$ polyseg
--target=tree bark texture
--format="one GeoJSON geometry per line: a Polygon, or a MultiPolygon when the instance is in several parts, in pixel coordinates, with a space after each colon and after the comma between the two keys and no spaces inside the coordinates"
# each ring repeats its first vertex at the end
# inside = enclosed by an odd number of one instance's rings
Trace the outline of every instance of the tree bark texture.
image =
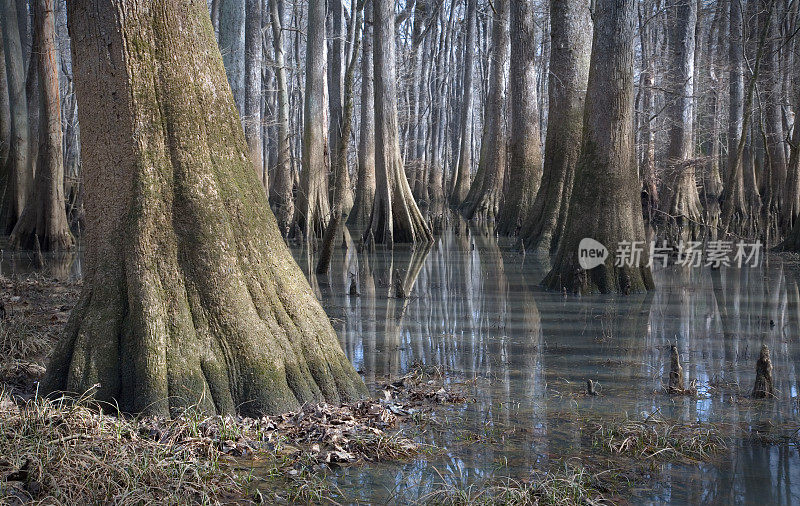
{"type": "Polygon", "coordinates": [[[635,23],[635,0],[598,0],[596,4],[594,31],[580,155],[576,169],[574,186],[565,225],[565,230],[553,266],[542,283],[549,288],[579,293],[633,293],[653,289],[653,279],[645,255],[628,265],[615,266],[615,251],[625,242],[639,241],[642,246],[645,240],[637,170],[634,157],[633,74],[635,23]],[[578,244],[585,238],[591,238],[605,245],[610,253],[603,264],[588,270],[581,269],[578,259],[578,244]]]}
{"type": "Polygon", "coordinates": [[[376,192],[368,230],[376,242],[391,245],[395,242],[432,242],[432,234],[413,197],[403,166],[400,154],[396,87],[395,25],[394,4],[393,0],[373,0],[374,29],[374,64],[375,96],[374,100],[376,140],[376,192]]]}
{"type": "Polygon", "coordinates": [[[511,123],[509,149],[510,153],[508,183],[506,193],[497,222],[497,230],[500,234],[507,235],[517,234],[521,227],[523,219],[529,215],[542,178],[542,158],[540,141],[538,100],[536,90],[535,47],[535,19],[532,2],[511,1],[510,30],[511,48],[509,81],[510,95],[511,123]]]}
{"type": "Polygon", "coordinates": [[[22,43],[17,17],[17,0],[2,0],[2,13],[4,17],[2,34],[4,41],[5,58],[11,119],[10,126],[10,141],[8,161],[2,175],[5,182],[3,192],[0,196],[0,229],[5,233],[10,233],[24,209],[33,178],[33,169],[30,156],[30,135],[26,89],[26,77],[22,43]]]}
{"type": "Polygon", "coordinates": [[[477,0],[467,0],[467,17],[466,40],[464,52],[463,73],[463,87],[461,107],[459,152],[456,167],[456,173],[453,177],[454,182],[450,195],[450,205],[457,208],[462,204],[469,190],[472,166],[473,120],[474,99],[473,78],[475,63],[474,49],[476,44],[477,24],[477,0]]]}
{"type": "Polygon", "coordinates": [[[54,0],[34,0],[35,25],[34,36],[38,39],[35,60],[31,64],[36,65],[39,73],[41,102],[40,109],[39,145],[36,171],[33,189],[24,209],[11,234],[10,242],[14,248],[31,249],[38,245],[43,251],[63,251],[73,248],[74,241],[68,225],[65,207],[63,141],[59,84],[58,52],[56,47],[54,13],[54,0]]]}
{"type": "Polygon", "coordinates": [[[251,169],[244,134],[228,84],[205,1],[115,0],[98,4],[89,0],[72,0],[68,5],[80,118],[83,132],[83,166],[86,176],[86,271],[83,292],[51,360],[43,386],[46,391],[92,392],[97,399],[117,403],[122,411],[166,415],[192,405],[206,412],[254,415],[295,409],[306,402],[340,402],[366,394],[365,386],[342,351],[330,323],[280,235],[260,181],[251,169]]]}
{"type": "Polygon", "coordinates": [[[551,25],[551,54],[548,83],[548,122],[545,145],[543,174],[542,181],[531,210],[525,221],[520,235],[525,247],[533,253],[537,259],[546,264],[556,251],[562,235],[574,180],[575,168],[580,152],[583,117],[592,43],[592,24],[588,6],[580,0],[552,0],[550,5],[551,25]]]}
{"type": "Polygon", "coordinates": [[[358,176],[356,188],[354,205],[348,218],[348,224],[362,231],[368,224],[376,193],[375,158],[375,125],[374,102],[374,84],[372,12],[372,0],[366,0],[364,10],[364,26],[362,36],[363,49],[361,55],[360,126],[358,149],[358,176]]]}
{"type": "Polygon", "coordinates": [[[503,113],[505,106],[507,81],[505,73],[505,66],[509,56],[509,0],[497,0],[494,4],[494,12],[492,24],[491,62],[488,95],[486,101],[484,127],[481,142],[478,169],[469,191],[461,207],[464,218],[484,221],[493,221],[498,213],[506,169],[506,139],[503,113]]]}
{"type": "Polygon", "coordinates": [[[326,156],[327,135],[326,90],[325,11],[324,0],[310,0],[308,12],[308,31],[306,53],[305,95],[304,101],[302,155],[302,168],[300,176],[300,186],[296,203],[296,223],[301,231],[307,238],[322,237],[330,219],[330,205],[328,193],[328,182],[329,162],[326,156]]]}

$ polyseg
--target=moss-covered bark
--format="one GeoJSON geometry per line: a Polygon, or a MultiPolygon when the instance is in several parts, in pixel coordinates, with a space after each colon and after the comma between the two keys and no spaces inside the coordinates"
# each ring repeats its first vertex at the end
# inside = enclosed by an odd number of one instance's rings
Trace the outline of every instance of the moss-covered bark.
{"type": "Polygon", "coordinates": [[[330,323],[284,243],[259,180],[250,167],[244,135],[227,81],[205,2],[118,0],[98,5],[88,0],[74,0],[68,4],[83,143],[83,167],[86,177],[86,276],[83,294],[54,353],[43,388],[48,391],[84,392],[96,385],[95,398],[116,403],[125,411],[164,414],[194,404],[207,412],[255,414],[284,411],[312,401],[339,402],[365,394],[365,386],[342,351],[330,323]]]}
{"type": "Polygon", "coordinates": [[[598,0],[595,13],[595,23],[580,155],[576,169],[575,181],[565,224],[565,231],[552,267],[542,283],[549,288],[580,293],[630,293],[647,291],[654,287],[646,253],[628,265],[615,266],[615,251],[625,243],[639,242],[639,247],[644,247],[645,238],[637,170],[634,158],[633,75],[634,0],[598,0]],[[578,260],[578,246],[583,238],[591,238],[603,244],[610,252],[605,262],[589,270],[582,269],[578,260]]]}

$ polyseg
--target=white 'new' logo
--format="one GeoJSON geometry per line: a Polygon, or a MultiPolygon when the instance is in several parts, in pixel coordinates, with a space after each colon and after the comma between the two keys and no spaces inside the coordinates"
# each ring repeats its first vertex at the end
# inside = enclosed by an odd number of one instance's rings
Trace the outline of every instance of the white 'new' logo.
{"type": "Polygon", "coordinates": [[[591,238],[584,238],[579,242],[578,253],[578,260],[581,267],[586,270],[592,269],[603,263],[608,256],[608,250],[603,244],[591,238]]]}

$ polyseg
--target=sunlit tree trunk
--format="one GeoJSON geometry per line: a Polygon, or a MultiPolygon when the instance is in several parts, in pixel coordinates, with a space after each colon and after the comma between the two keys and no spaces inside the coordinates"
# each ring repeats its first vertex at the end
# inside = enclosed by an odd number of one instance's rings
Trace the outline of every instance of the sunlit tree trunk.
{"type": "Polygon", "coordinates": [[[329,321],[281,237],[260,182],[248,163],[245,137],[226,78],[205,2],[118,0],[98,4],[90,0],[70,0],[69,9],[79,109],[83,135],[83,167],[86,183],[87,229],[83,293],[53,354],[42,389],[48,391],[91,392],[96,398],[117,405],[121,411],[167,415],[192,405],[205,412],[255,415],[293,410],[308,402],[339,402],[366,394],[365,386],[343,353],[329,321]]]}
{"type": "Polygon", "coordinates": [[[360,106],[360,126],[358,150],[358,177],[356,188],[354,206],[348,218],[348,224],[362,230],[368,223],[375,196],[375,131],[373,63],[372,0],[366,0],[364,10],[364,25],[362,37],[360,106]]]}
{"type": "Polygon", "coordinates": [[[453,177],[453,186],[450,193],[450,206],[459,207],[466,197],[470,187],[472,160],[474,95],[473,85],[474,63],[475,58],[473,49],[476,43],[477,21],[477,0],[467,0],[466,37],[463,67],[463,92],[461,105],[460,132],[460,140],[458,158],[455,168],[456,172],[453,177]]]}
{"type": "Polygon", "coordinates": [[[376,193],[367,233],[372,235],[376,242],[391,245],[395,242],[428,242],[432,240],[431,232],[414,199],[403,167],[400,154],[396,89],[397,81],[395,49],[395,20],[393,0],[373,0],[374,28],[374,61],[375,97],[374,101],[376,140],[376,193]]]}
{"type": "Polygon", "coordinates": [[[506,138],[503,120],[503,112],[505,107],[507,82],[505,71],[505,67],[509,54],[509,0],[497,0],[494,4],[494,12],[492,26],[491,62],[488,94],[486,100],[484,126],[481,141],[478,170],[461,208],[466,219],[474,219],[490,221],[495,219],[499,208],[502,186],[506,168],[506,138]]]}
{"type": "Polygon", "coordinates": [[[64,193],[64,166],[63,161],[61,111],[58,72],[58,54],[55,37],[54,10],[54,0],[35,0],[33,5],[35,16],[35,26],[34,35],[37,39],[35,60],[30,63],[37,66],[40,82],[40,111],[39,144],[36,175],[31,195],[22,214],[12,232],[10,242],[15,248],[33,249],[38,242],[43,251],[60,251],[72,248],[74,241],[67,222],[64,193]]]}
{"type": "MultiPolygon", "coordinates": [[[[331,157],[331,181],[333,182],[339,173],[338,166],[338,153],[340,149],[340,144],[348,145],[349,139],[345,138],[343,134],[344,97],[343,84],[346,64],[345,59],[346,48],[344,43],[345,37],[344,9],[342,0],[328,0],[328,7],[332,24],[331,29],[332,37],[328,57],[329,121],[329,145],[331,157]]],[[[343,175],[342,212],[348,215],[353,205],[353,194],[350,182],[349,173],[346,169],[343,175]]]]}
{"type": "Polygon", "coordinates": [[[268,181],[264,174],[265,168],[263,154],[261,119],[262,85],[262,35],[261,31],[262,21],[262,9],[261,0],[246,0],[245,37],[245,78],[244,111],[243,122],[250,160],[255,172],[263,181],[268,181]]]}
{"type": "Polygon", "coordinates": [[[597,0],[594,18],[594,30],[580,154],[575,173],[575,181],[565,225],[565,231],[551,269],[542,283],[549,288],[584,294],[593,292],[626,294],[651,290],[654,284],[645,253],[639,258],[631,257],[631,265],[615,266],[615,253],[620,245],[636,242],[643,248],[645,239],[637,170],[634,154],[633,89],[633,72],[635,25],[635,0],[597,0]],[[611,253],[602,264],[589,270],[582,269],[578,261],[578,245],[585,238],[591,238],[605,245],[611,253]]]}
{"type": "Polygon", "coordinates": [[[592,40],[592,25],[588,5],[580,0],[552,0],[550,5],[551,25],[551,52],[548,91],[548,123],[545,145],[543,175],[541,184],[530,213],[526,218],[520,236],[525,246],[541,261],[547,263],[551,255],[555,253],[561,238],[574,180],[575,168],[580,151],[584,107],[592,40]]]}
{"type": "Polygon", "coordinates": [[[510,152],[509,169],[509,184],[497,223],[497,232],[506,235],[517,234],[522,224],[522,220],[529,215],[532,206],[542,178],[542,159],[540,141],[538,101],[536,91],[535,48],[535,21],[532,2],[511,1],[510,24],[511,49],[509,82],[511,119],[509,148],[510,152]]]}
{"type": "Polygon", "coordinates": [[[277,129],[275,175],[270,191],[270,196],[281,233],[287,236],[294,211],[294,204],[292,192],[293,182],[291,168],[291,158],[289,132],[289,99],[285,57],[282,33],[284,4],[283,0],[268,0],[270,11],[272,34],[275,62],[275,70],[277,89],[277,129]]]}
{"type": "Polygon", "coordinates": [[[226,73],[240,116],[244,116],[245,97],[245,46],[246,0],[218,0],[222,3],[219,7],[219,46],[222,53],[226,73]]]}
{"type": "Polygon", "coordinates": [[[670,198],[667,212],[671,238],[688,240],[696,238],[699,224],[702,218],[701,205],[696,183],[693,145],[694,95],[695,30],[697,21],[697,3],[693,1],[677,0],[670,0],[668,7],[669,57],[670,62],[668,75],[669,89],[667,110],[669,123],[667,157],[667,164],[671,174],[668,187],[670,198]]]}
{"type": "Polygon", "coordinates": [[[297,196],[295,220],[300,230],[307,238],[322,237],[330,219],[330,204],[328,194],[328,161],[326,157],[327,136],[326,131],[326,92],[325,7],[324,0],[310,0],[308,10],[308,31],[306,53],[305,89],[303,123],[302,162],[299,191],[297,196]]]}
{"type": "Polygon", "coordinates": [[[355,14],[347,34],[348,47],[343,55],[345,71],[343,86],[343,107],[340,125],[341,129],[341,137],[336,152],[332,153],[335,170],[334,177],[334,189],[332,203],[332,216],[328,227],[323,237],[322,246],[316,268],[316,274],[324,274],[328,272],[334,247],[337,241],[341,236],[341,226],[347,203],[346,195],[349,189],[349,178],[345,177],[349,169],[347,154],[348,144],[347,140],[351,136],[354,104],[353,95],[353,86],[356,63],[360,46],[361,16],[361,11],[357,4],[358,0],[352,0],[351,12],[355,14]]]}

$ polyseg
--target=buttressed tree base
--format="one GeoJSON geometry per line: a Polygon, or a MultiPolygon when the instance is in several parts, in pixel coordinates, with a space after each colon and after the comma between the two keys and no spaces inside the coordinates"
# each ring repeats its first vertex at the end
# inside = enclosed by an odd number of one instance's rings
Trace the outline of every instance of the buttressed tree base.
{"type": "Polygon", "coordinates": [[[342,351],[333,328],[282,239],[265,194],[247,156],[247,147],[205,2],[122,0],[99,2],[75,0],[68,3],[82,142],[82,155],[86,195],[86,270],[82,296],[54,353],[43,387],[48,391],[93,392],[97,399],[117,403],[123,411],[166,415],[192,404],[209,413],[263,414],[281,412],[315,400],[336,403],[365,395],[366,387],[342,351]]]}

